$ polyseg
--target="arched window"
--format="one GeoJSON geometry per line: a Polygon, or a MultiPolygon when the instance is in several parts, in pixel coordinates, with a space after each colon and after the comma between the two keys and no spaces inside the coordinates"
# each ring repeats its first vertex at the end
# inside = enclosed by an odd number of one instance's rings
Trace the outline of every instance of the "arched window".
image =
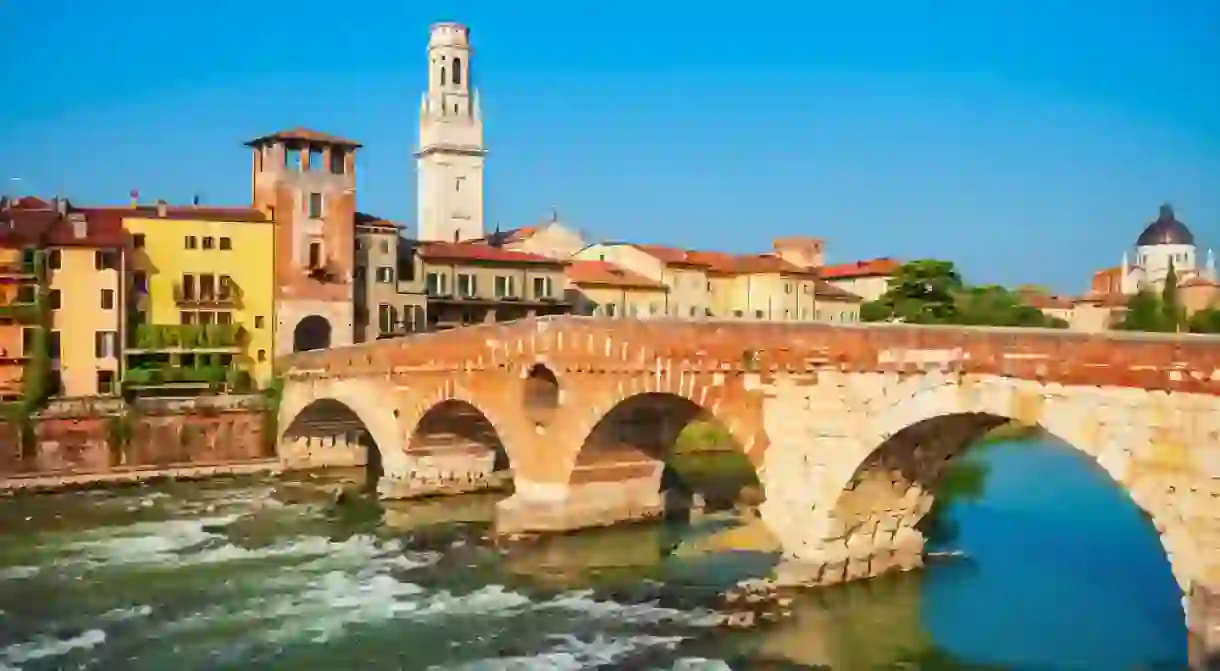
{"type": "Polygon", "coordinates": [[[446,83],[446,70],[443,64],[440,68],[440,85],[445,87],[446,83]]]}
{"type": "Polygon", "coordinates": [[[453,85],[462,85],[462,62],[460,58],[455,58],[453,61],[453,85]]]}

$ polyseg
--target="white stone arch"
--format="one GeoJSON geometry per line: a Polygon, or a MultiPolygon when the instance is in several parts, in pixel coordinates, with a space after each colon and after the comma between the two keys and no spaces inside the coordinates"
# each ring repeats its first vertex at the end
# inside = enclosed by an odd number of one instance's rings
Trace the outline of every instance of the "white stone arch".
{"type": "Polygon", "coordinates": [[[302,381],[286,381],[279,406],[277,426],[277,449],[282,443],[285,433],[296,419],[313,403],[323,400],[331,400],[341,403],[356,415],[377,445],[385,472],[406,470],[405,458],[395,403],[387,401],[387,395],[393,395],[393,390],[365,378],[315,378],[302,381]]]}
{"type": "Polygon", "coordinates": [[[506,430],[509,425],[504,420],[489,404],[481,401],[465,387],[451,380],[447,380],[436,391],[415,402],[409,415],[400,425],[402,429],[400,435],[402,450],[404,454],[421,421],[427,413],[441,404],[450,401],[457,401],[465,403],[476,409],[493,428],[507,455],[511,469],[515,469],[521,457],[515,442],[506,430]]]}
{"type": "MultiPolygon", "coordinates": [[[[1194,582],[1203,578],[1208,561],[1185,524],[1174,491],[1191,489],[1189,481],[1140,476],[1141,464],[1151,450],[1150,418],[1129,416],[1140,406],[1166,404],[1168,394],[1135,389],[1074,387],[995,377],[961,380],[945,377],[931,384],[926,376],[906,380],[874,401],[867,410],[873,435],[847,443],[849,454],[830,463],[827,482],[830,499],[822,512],[828,518],[841,494],[862,465],[886,440],[906,428],[942,417],[979,413],[1035,425],[1097,462],[1151,519],[1157,531],[1175,579],[1185,594],[1194,582]],[[1105,422],[1108,412],[1114,417],[1122,416],[1121,430],[1105,422]],[[1122,407],[1123,398],[1132,403],[1122,407]]],[[[1215,398],[1206,397],[1206,402],[1217,403],[1215,398]]]]}

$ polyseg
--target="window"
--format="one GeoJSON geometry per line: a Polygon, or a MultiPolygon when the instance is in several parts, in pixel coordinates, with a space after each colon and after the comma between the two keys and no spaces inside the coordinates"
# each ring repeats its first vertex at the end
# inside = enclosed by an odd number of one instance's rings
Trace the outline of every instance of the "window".
{"type": "Polygon", "coordinates": [[[320,193],[310,193],[308,197],[308,217],[312,219],[319,219],[323,217],[323,195],[320,193]]]}
{"type": "Polygon", "coordinates": [[[393,328],[394,316],[392,306],[385,304],[380,304],[378,312],[379,331],[384,334],[391,332],[393,328]]]}
{"type": "Polygon", "coordinates": [[[195,276],[188,274],[184,274],[182,277],[182,295],[185,300],[194,300],[196,292],[195,276]]]}
{"type": "Polygon", "coordinates": [[[119,263],[119,257],[116,251],[110,250],[99,250],[95,252],[95,270],[117,270],[119,263]]]}
{"type": "Polygon", "coordinates": [[[261,329],[265,327],[265,317],[260,315],[255,317],[255,328],[261,329]]]}
{"type": "Polygon", "coordinates": [[[755,310],[754,312],[756,320],[757,319],[762,320],[764,317],[764,311],[762,310],[755,310]]]}
{"type": "Polygon", "coordinates": [[[259,349],[257,352],[257,360],[260,362],[265,362],[267,357],[266,349],[259,349]]]}
{"type": "Polygon", "coordinates": [[[114,380],[114,371],[104,370],[99,370],[96,375],[97,385],[97,394],[102,395],[111,395],[115,393],[114,380]]]}
{"type": "Polygon", "coordinates": [[[455,180],[455,192],[460,192],[464,181],[464,177],[457,177],[455,180]]]}
{"type": "Polygon", "coordinates": [[[616,317],[617,307],[614,303],[608,303],[604,305],[605,311],[606,316],[611,317],[616,317]]]}
{"type": "Polygon", "coordinates": [[[234,284],[230,276],[226,275],[220,275],[218,285],[218,296],[220,300],[230,300],[233,295],[234,284]]]}
{"type": "Polygon", "coordinates": [[[97,331],[95,334],[95,358],[108,358],[116,356],[117,332],[113,331],[97,331]]]}
{"type": "Polygon", "coordinates": [[[784,290],[785,294],[791,294],[792,292],[792,284],[789,282],[785,282],[784,286],[784,290]]]}
{"type": "Polygon", "coordinates": [[[115,292],[111,289],[101,289],[100,304],[102,310],[113,310],[115,306],[115,292]]]}
{"type": "Polygon", "coordinates": [[[382,253],[389,253],[390,249],[389,240],[382,239],[379,243],[379,248],[382,253]]]}
{"type": "Polygon", "coordinates": [[[197,238],[194,236],[185,236],[184,241],[184,249],[197,249],[197,238]]]}
{"type": "Polygon", "coordinates": [[[50,309],[55,310],[61,308],[61,291],[57,289],[49,291],[48,300],[50,309]]]}
{"type": "Polygon", "coordinates": [[[61,250],[52,250],[48,253],[47,264],[48,268],[53,269],[61,269],[61,250]]]}
{"type": "Polygon", "coordinates": [[[58,330],[49,332],[47,345],[48,353],[52,360],[59,360],[61,357],[61,347],[60,349],[61,335],[58,330]]]}
{"type": "Polygon", "coordinates": [[[198,312],[198,325],[208,325],[214,323],[214,313],[210,312],[198,312]]]}
{"type": "Polygon", "coordinates": [[[228,311],[222,311],[216,313],[216,323],[222,325],[229,325],[233,323],[232,318],[232,313],[228,311]]]}
{"type": "Polygon", "coordinates": [[[692,318],[696,317],[697,313],[697,309],[694,305],[689,308],[689,316],[692,318]]]}
{"type": "Polygon", "coordinates": [[[317,146],[310,146],[307,156],[307,170],[313,171],[322,169],[324,165],[323,158],[323,151],[321,147],[317,146]]]}
{"type": "Polygon", "coordinates": [[[301,152],[300,147],[289,145],[285,147],[284,158],[284,167],[290,171],[299,171],[301,164],[301,152]]]}
{"type": "Polygon", "coordinates": [[[376,270],[376,281],[379,283],[394,283],[394,267],[378,267],[376,270]]]}
{"type": "Polygon", "coordinates": [[[199,296],[201,300],[214,300],[216,297],[216,285],[215,276],[209,273],[199,275],[199,296]]]}
{"type": "Polygon", "coordinates": [[[427,273],[425,282],[427,294],[433,296],[440,296],[447,295],[447,280],[446,276],[440,273],[431,272],[427,273]]]}
{"type": "Polygon", "coordinates": [[[504,298],[515,297],[513,277],[509,276],[496,276],[494,285],[495,291],[496,298],[504,298]]]}
{"type": "Polygon", "coordinates": [[[462,62],[460,58],[454,58],[453,65],[452,79],[455,86],[460,86],[462,83],[462,62]]]}
{"type": "Polygon", "coordinates": [[[332,146],[330,156],[330,173],[340,175],[345,173],[345,156],[346,152],[341,148],[332,146]]]}
{"type": "Polygon", "coordinates": [[[219,238],[219,249],[227,251],[232,249],[231,238],[223,236],[219,238]]]}
{"type": "Polygon", "coordinates": [[[552,295],[552,279],[549,277],[533,277],[533,290],[534,298],[541,299],[550,298],[552,295]]]}
{"type": "Polygon", "coordinates": [[[23,284],[18,287],[17,296],[15,302],[21,304],[31,304],[36,302],[36,287],[31,284],[23,284]]]}
{"type": "Polygon", "coordinates": [[[148,280],[146,272],[137,270],[133,272],[133,288],[136,293],[144,294],[148,292],[148,280]]]}
{"type": "Polygon", "coordinates": [[[34,327],[27,327],[22,329],[22,355],[28,355],[32,354],[34,347],[36,335],[39,329],[34,327]]]}
{"type": "Polygon", "coordinates": [[[202,248],[206,250],[214,249],[215,245],[215,241],[214,237],[210,236],[204,236],[202,239],[202,248]]]}
{"type": "Polygon", "coordinates": [[[473,297],[477,295],[477,281],[475,275],[467,273],[461,273],[457,275],[457,289],[460,296],[467,297],[473,297]]]}
{"type": "Polygon", "coordinates": [[[315,242],[310,242],[308,252],[308,263],[310,268],[320,268],[322,264],[322,246],[320,242],[314,241],[315,242]]]}
{"type": "Polygon", "coordinates": [[[145,234],[139,233],[133,235],[133,247],[138,249],[145,247],[145,234]]]}
{"type": "Polygon", "coordinates": [[[196,322],[196,313],[191,311],[181,311],[180,314],[180,323],[183,325],[194,325],[196,322]]]}

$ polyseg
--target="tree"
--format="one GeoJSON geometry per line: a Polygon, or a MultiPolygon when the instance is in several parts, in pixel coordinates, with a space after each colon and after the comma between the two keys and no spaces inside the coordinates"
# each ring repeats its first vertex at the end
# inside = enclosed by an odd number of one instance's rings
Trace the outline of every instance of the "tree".
{"type": "Polygon", "coordinates": [[[1131,331],[1162,332],[1174,330],[1168,326],[1161,298],[1146,288],[1142,289],[1128,300],[1126,312],[1116,328],[1120,330],[1131,331]]]}
{"type": "Polygon", "coordinates": [[[1170,260],[1161,297],[1161,308],[1163,324],[1165,331],[1178,332],[1184,320],[1184,314],[1178,298],[1178,287],[1176,271],[1172,260],[1170,260]]]}
{"type": "Polygon", "coordinates": [[[886,318],[909,323],[922,324],[951,323],[956,313],[955,294],[963,288],[962,278],[951,261],[927,260],[918,260],[904,264],[890,281],[887,291],[877,300],[878,308],[870,308],[870,316],[877,316],[883,310],[886,318]]]}
{"type": "Polygon", "coordinates": [[[1188,325],[1189,331],[1193,333],[1210,334],[1220,334],[1220,309],[1214,308],[1207,308],[1196,312],[1190,317],[1188,325]]]}

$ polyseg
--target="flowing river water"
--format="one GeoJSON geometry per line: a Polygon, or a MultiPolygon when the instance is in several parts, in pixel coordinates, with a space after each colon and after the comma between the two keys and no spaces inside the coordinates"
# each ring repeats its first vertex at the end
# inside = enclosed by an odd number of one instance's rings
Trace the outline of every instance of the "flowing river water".
{"type": "Polygon", "coordinates": [[[711,595],[741,578],[766,574],[776,559],[768,552],[725,550],[714,541],[732,528],[757,524],[733,513],[713,514],[689,526],[645,525],[576,534],[500,550],[484,538],[495,497],[472,496],[410,504],[332,506],[326,482],[305,476],[261,477],[0,499],[0,670],[88,669],[105,670],[285,669],[291,671],[365,669],[898,669],[1182,669],[1186,662],[1186,634],[1176,586],[1151,526],[1113,483],[1063,448],[1038,442],[998,445],[984,454],[993,469],[985,499],[951,510],[961,532],[954,542],[968,557],[933,563],[924,571],[803,594],[794,602],[794,618],[756,630],[728,631],[712,627],[711,595]]]}

